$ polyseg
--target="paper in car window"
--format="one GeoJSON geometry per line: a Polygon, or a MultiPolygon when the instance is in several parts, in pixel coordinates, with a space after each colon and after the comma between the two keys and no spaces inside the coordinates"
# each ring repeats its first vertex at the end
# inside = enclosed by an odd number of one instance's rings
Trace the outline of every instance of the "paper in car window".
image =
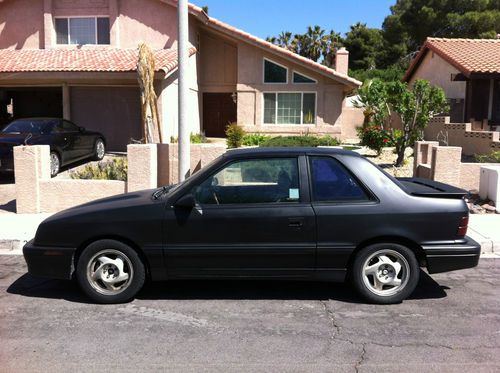
{"type": "Polygon", "coordinates": [[[299,199],[299,189],[297,188],[290,188],[289,191],[289,199],[299,199]]]}

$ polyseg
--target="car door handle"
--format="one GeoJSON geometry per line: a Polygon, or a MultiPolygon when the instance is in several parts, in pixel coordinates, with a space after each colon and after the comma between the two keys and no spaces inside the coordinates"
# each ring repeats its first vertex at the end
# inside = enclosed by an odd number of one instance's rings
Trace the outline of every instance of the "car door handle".
{"type": "Polygon", "coordinates": [[[288,221],[288,225],[289,227],[298,228],[302,227],[304,223],[304,219],[302,218],[289,218],[288,221]]]}

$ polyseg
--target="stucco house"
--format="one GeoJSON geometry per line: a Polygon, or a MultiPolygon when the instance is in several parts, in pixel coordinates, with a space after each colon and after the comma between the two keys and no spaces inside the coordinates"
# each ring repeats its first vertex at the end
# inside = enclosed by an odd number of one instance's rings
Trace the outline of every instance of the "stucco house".
{"type": "Polygon", "coordinates": [[[403,79],[411,84],[417,79],[425,79],[442,88],[445,92],[450,104],[450,112],[451,122],[457,123],[470,122],[473,130],[500,130],[500,39],[460,39],[428,38],[417,55],[412,62],[403,79]]]}
{"type": "MultiPolygon", "coordinates": [[[[0,125],[12,117],[43,116],[62,116],[90,129],[99,130],[107,136],[109,149],[120,151],[133,139],[141,139],[140,99],[136,73],[137,45],[144,41],[155,51],[156,65],[155,87],[158,95],[161,123],[165,140],[177,135],[177,3],[173,0],[0,0],[0,125]]],[[[326,133],[341,137],[343,122],[352,120],[343,116],[346,96],[359,86],[360,82],[348,76],[348,51],[338,50],[336,70],[331,69],[283,49],[208,16],[201,8],[189,4],[190,78],[190,126],[193,133],[204,131],[207,136],[223,136],[225,125],[235,121],[250,132],[271,133],[326,133]]]]}

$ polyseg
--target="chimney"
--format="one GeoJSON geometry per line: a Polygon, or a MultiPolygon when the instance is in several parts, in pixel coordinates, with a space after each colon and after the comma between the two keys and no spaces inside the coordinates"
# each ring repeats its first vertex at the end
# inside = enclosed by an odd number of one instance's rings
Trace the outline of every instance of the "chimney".
{"type": "Polygon", "coordinates": [[[346,75],[348,75],[349,53],[344,47],[342,47],[336,51],[336,57],[335,70],[339,73],[346,75]]]}

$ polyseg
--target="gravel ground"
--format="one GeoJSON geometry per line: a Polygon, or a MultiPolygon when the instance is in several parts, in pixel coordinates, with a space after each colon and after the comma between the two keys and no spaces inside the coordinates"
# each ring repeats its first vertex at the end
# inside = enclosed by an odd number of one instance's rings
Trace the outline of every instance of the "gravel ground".
{"type": "Polygon", "coordinates": [[[395,167],[394,164],[398,156],[393,152],[394,148],[390,147],[384,148],[379,156],[377,156],[376,152],[365,147],[355,151],[370,159],[373,162],[377,164],[390,174],[396,177],[413,177],[413,148],[407,148],[405,153],[406,157],[404,164],[400,167],[395,167]]]}

